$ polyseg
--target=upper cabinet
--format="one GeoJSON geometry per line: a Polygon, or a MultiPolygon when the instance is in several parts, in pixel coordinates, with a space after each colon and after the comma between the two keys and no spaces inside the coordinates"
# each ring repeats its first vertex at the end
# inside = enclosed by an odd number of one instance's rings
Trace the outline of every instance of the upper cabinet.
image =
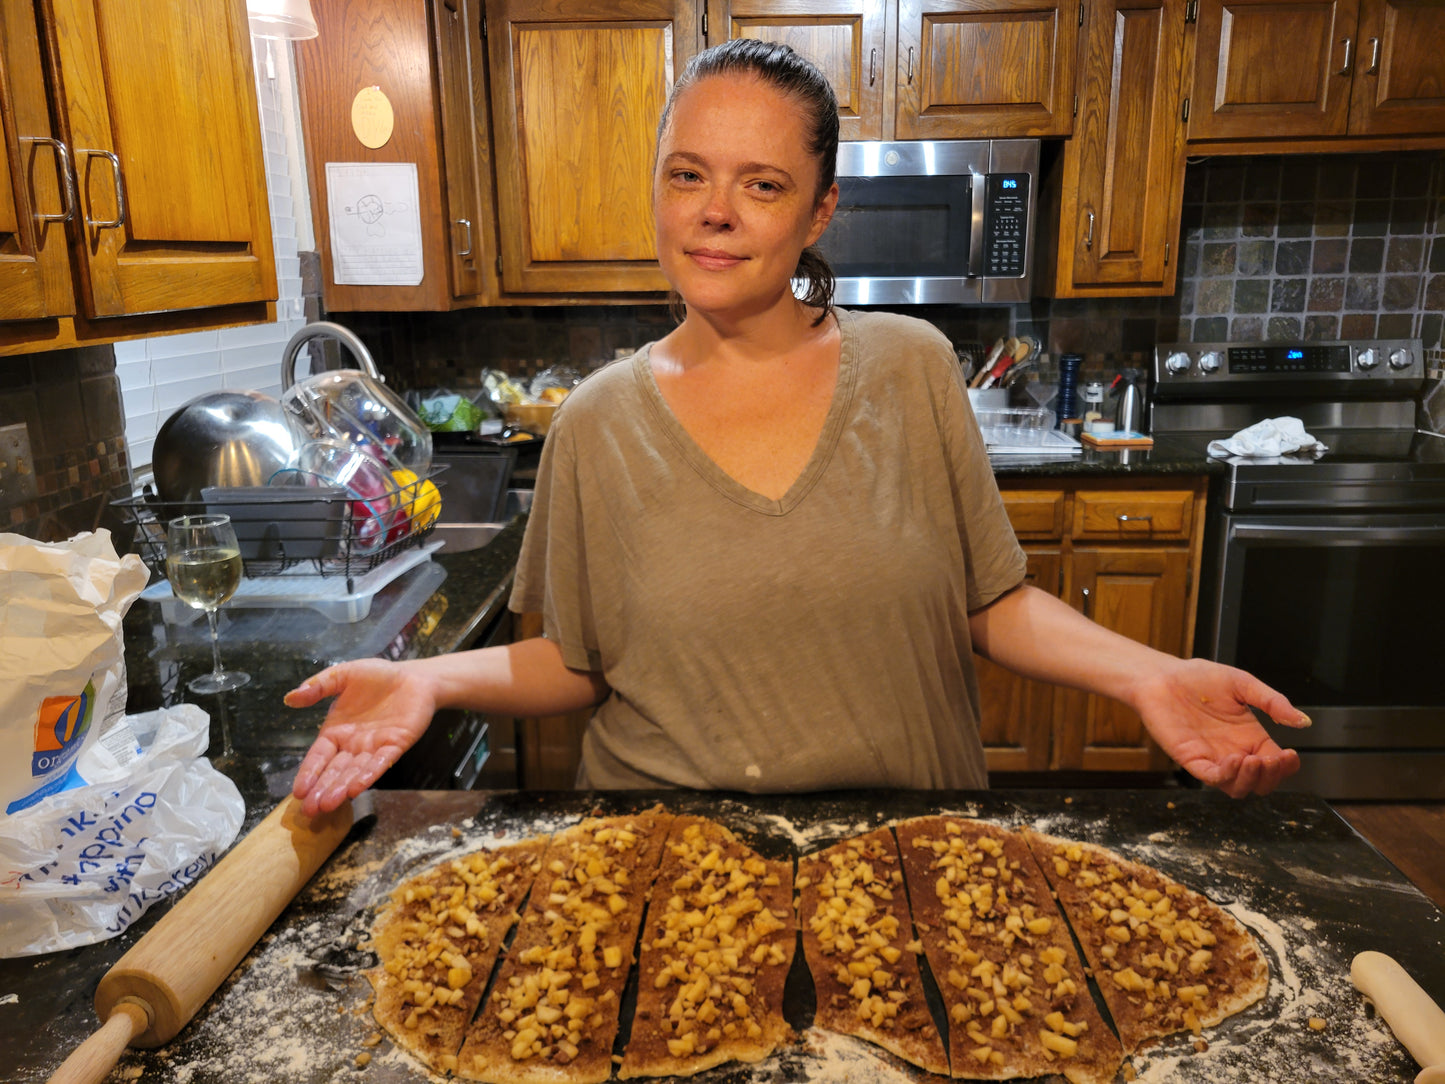
{"type": "Polygon", "coordinates": [[[488,165],[485,97],[480,109],[472,91],[485,83],[478,0],[311,0],[320,35],[295,46],[311,193],[326,305],[329,310],[442,310],[475,303],[496,292],[496,253],[489,171],[484,189],[478,161],[488,165]],[[369,221],[360,201],[377,178],[391,182],[375,221],[369,221]]]}
{"type": "Polygon", "coordinates": [[[1045,185],[1046,224],[1057,223],[1057,243],[1041,245],[1039,282],[1044,290],[1060,297],[1172,294],[1175,286],[1185,160],[1180,117],[1180,86],[1184,41],[1184,0],[1096,0],[1088,5],[1079,95],[1080,109],[1075,135],[1064,144],[1045,185]]]}
{"type": "Polygon", "coordinates": [[[828,73],[839,101],[841,139],[953,139],[1066,135],[1071,132],[1080,7],[1076,4],[1026,0],[707,0],[709,44],[743,36],[788,44],[828,73]]]}
{"type": "Polygon", "coordinates": [[[0,351],[13,352],[266,318],[277,291],[245,2],[152,4],[75,0],[0,0],[0,125],[4,125],[0,180],[0,351]]]}
{"type": "Polygon", "coordinates": [[[486,18],[492,114],[497,160],[497,209],[503,288],[510,292],[583,294],[595,291],[665,291],[668,286],[657,265],[651,194],[656,126],[670,88],[685,63],[701,46],[700,10],[692,0],[486,0],[486,18]]]}
{"type": "Polygon", "coordinates": [[[1189,141],[1314,139],[1445,134],[1445,5],[1435,0],[1199,0],[1193,80],[1189,90],[1188,137],[1189,141]]]}

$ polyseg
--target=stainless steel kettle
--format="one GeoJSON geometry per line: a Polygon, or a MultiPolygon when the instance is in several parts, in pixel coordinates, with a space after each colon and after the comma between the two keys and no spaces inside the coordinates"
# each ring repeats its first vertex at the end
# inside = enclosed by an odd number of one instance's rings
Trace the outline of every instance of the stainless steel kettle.
{"type": "Polygon", "coordinates": [[[1122,385],[1117,396],[1115,416],[1115,429],[1119,431],[1127,431],[1144,432],[1144,396],[1137,384],[1130,382],[1122,385]]]}

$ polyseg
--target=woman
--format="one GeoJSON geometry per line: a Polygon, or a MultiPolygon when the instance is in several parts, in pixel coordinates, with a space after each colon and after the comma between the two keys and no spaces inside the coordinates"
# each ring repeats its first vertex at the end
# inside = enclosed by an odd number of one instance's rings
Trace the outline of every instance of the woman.
{"type": "Polygon", "coordinates": [[[1298,726],[1309,722],[1280,695],[1240,670],[1167,656],[1096,626],[1059,600],[1024,584],[1025,558],[1010,530],[948,341],[928,325],[904,316],[833,311],[827,266],[811,250],[835,209],[836,102],[824,76],[785,47],[737,40],[697,56],[676,84],[660,125],[653,197],[661,267],[686,307],[680,326],[659,341],[589,377],[559,410],[549,436],[511,606],[544,614],[545,639],[399,664],[367,659],[326,669],[286,696],[293,707],[337,697],[294,785],[308,812],[331,808],[371,783],[422,733],[435,710],[449,705],[532,717],[600,705],[585,737],[580,785],[596,787],[696,786],[768,791],[855,786],[985,787],[973,650],[1025,675],[1114,697],[1136,709],[1161,747],[1197,777],[1234,795],[1269,791],[1299,763],[1267,737],[1248,705],[1298,726]],[[809,281],[801,302],[790,287],[795,276],[809,281]]]}

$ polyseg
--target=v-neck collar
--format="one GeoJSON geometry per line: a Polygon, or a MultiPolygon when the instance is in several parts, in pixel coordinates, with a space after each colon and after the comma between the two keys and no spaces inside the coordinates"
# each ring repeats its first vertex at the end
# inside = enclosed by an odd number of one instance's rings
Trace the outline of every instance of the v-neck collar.
{"type": "Polygon", "coordinates": [[[830,405],[817,441],[801,472],[781,497],[773,499],[747,487],[722,469],[697,443],[677,418],[658,387],[650,360],[651,343],[639,351],[633,359],[634,370],[644,397],[662,429],[699,476],[725,497],[764,515],[784,515],[799,505],[827,468],[848,419],[857,379],[856,342],[852,327],[853,313],[834,308],[840,335],[839,367],[830,405]]]}

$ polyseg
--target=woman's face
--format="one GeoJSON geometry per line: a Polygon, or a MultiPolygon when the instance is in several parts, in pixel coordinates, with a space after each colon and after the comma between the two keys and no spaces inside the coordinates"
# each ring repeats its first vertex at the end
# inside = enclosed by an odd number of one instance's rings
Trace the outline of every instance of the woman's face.
{"type": "Polygon", "coordinates": [[[786,294],[801,251],[823,233],[838,198],[836,185],[818,199],[819,166],[808,148],[808,136],[799,104],[752,75],[722,75],[702,78],[678,97],[660,141],[654,184],[654,203],[661,270],[692,311],[743,314],[765,310],[786,294]]]}

